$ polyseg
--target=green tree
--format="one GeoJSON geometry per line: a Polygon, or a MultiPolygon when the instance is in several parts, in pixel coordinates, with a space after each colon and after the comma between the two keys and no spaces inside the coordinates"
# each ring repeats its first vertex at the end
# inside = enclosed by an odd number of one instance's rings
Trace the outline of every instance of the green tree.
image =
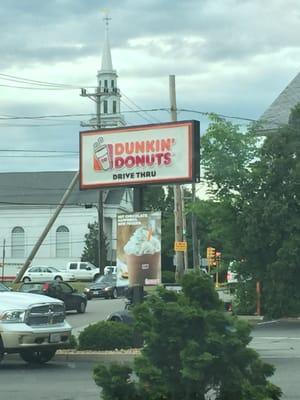
{"type": "Polygon", "coordinates": [[[174,250],[174,205],[173,186],[167,186],[164,187],[160,186],[149,186],[144,189],[143,200],[143,209],[147,211],[161,211],[162,215],[162,223],[161,227],[162,233],[161,238],[162,270],[174,270],[173,260],[174,250]]]}
{"type": "MultiPolygon", "coordinates": [[[[98,224],[99,223],[96,222],[88,224],[88,227],[89,231],[85,236],[85,245],[82,253],[81,260],[83,261],[87,261],[97,266],[99,263],[99,249],[98,228],[98,224]]],[[[105,238],[105,242],[103,247],[102,245],[102,247],[104,251],[104,258],[106,264],[107,262],[107,251],[108,245],[106,237],[105,238]]]]}
{"type": "Polygon", "coordinates": [[[263,303],[265,313],[274,317],[299,315],[300,307],[300,295],[299,291],[300,281],[300,201],[299,197],[300,167],[300,132],[299,119],[300,111],[298,105],[291,113],[290,124],[267,137],[262,147],[260,158],[257,162],[252,175],[252,187],[250,192],[245,191],[241,212],[239,216],[239,225],[244,228],[241,240],[246,262],[244,268],[250,275],[261,282],[263,290],[263,303]]]}
{"type": "Polygon", "coordinates": [[[226,198],[227,202],[231,198],[233,202],[240,195],[245,185],[248,185],[251,180],[251,176],[252,168],[257,158],[259,150],[259,141],[257,135],[255,135],[254,127],[250,127],[245,130],[241,130],[239,126],[212,114],[210,124],[206,132],[201,141],[201,161],[204,172],[204,177],[210,189],[210,192],[218,199],[226,198]]]}
{"type": "Polygon", "coordinates": [[[114,365],[108,368],[104,366],[97,366],[94,371],[94,377],[97,385],[101,386],[104,400],[176,400],[204,400],[207,393],[214,392],[217,400],[278,400],[281,396],[281,390],[267,380],[275,371],[272,366],[261,361],[257,353],[248,346],[251,338],[249,325],[224,313],[222,304],[209,277],[198,272],[184,275],[182,282],[183,292],[178,294],[161,288],[135,309],[136,326],[144,336],[145,344],[140,356],[135,359],[134,368],[114,365]]]}
{"type": "Polygon", "coordinates": [[[300,230],[299,194],[300,168],[299,164],[300,144],[300,104],[292,110],[289,124],[274,132],[264,139],[257,140],[253,126],[244,132],[231,123],[215,117],[202,141],[202,156],[205,178],[208,183],[212,197],[212,202],[205,204],[197,203],[196,211],[204,226],[204,235],[201,240],[210,244],[217,243],[222,247],[224,256],[241,262],[237,264],[242,277],[241,286],[238,291],[240,305],[245,304],[248,310],[252,308],[249,302],[255,298],[255,281],[261,281],[263,313],[274,317],[298,315],[300,310],[300,294],[298,289],[300,284],[299,254],[300,230]]]}

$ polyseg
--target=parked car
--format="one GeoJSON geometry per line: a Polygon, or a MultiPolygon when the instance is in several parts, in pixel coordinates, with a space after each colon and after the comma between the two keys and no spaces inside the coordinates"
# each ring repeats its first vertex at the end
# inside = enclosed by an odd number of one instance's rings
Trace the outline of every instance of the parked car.
{"type": "Polygon", "coordinates": [[[115,274],[107,274],[100,277],[94,282],[89,285],[89,287],[85,288],[84,291],[88,299],[96,297],[103,297],[107,299],[110,298],[115,299],[119,296],[123,296],[129,285],[119,285],[117,277],[115,274]]]}
{"type": "Polygon", "coordinates": [[[0,282],[0,292],[10,291],[10,290],[7,286],[0,282]]]}
{"type": "Polygon", "coordinates": [[[48,280],[67,281],[74,281],[75,279],[75,275],[67,271],[62,271],[54,267],[42,266],[31,266],[25,273],[22,278],[23,283],[24,282],[28,282],[32,281],[35,282],[39,282],[48,280]]]}
{"type": "Polygon", "coordinates": [[[65,282],[55,281],[47,281],[49,282],[31,283],[24,283],[20,286],[19,291],[23,292],[48,295],[47,296],[59,299],[63,301],[65,305],[67,311],[71,310],[75,310],[79,313],[84,313],[86,309],[87,301],[87,297],[83,294],[78,293],[71,285],[65,282]]]}
{"type": "Polygon", "coordinates": [[[62,271],[66,271],[74,275],[76,280],[87,281],[93,281],[97,279],[100,275],[99,270],[99,268],[92,264],[88,262],[78,261],[73,261],[75,262],[71,262],[67,263],[66,267],[61,269],[62,271]]]}

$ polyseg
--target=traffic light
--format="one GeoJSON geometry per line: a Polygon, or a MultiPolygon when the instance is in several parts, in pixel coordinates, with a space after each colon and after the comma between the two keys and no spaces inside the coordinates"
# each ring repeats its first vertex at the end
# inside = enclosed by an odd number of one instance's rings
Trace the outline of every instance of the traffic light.
{"type": "Polygon", "coordinates": [[[207,258],[208,266],[215,266],[216,264],[216,249],[212,247],[208,247],[207,250],[207,258]]]}
{"type": "Polygon", "coordinates": [[[217,251],[216,250],[215,256],[216,266],[220,266],[221,260],[221,252],[217,251]]]}

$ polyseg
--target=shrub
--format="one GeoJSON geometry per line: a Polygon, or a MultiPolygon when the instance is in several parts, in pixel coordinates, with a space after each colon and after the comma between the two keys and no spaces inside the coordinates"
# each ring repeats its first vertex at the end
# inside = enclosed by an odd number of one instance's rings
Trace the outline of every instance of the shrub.
{"type": "Polygon", "coordinates": [[[162,283],[175,283],[175,273],[172,271],[162,271],[162,283]]]}
{"type": "Polygon", "coordinates": [[[80,333],[79,338],[79,350],[105,350],[126,349],[134,347],[134,334],[133,327],[120,322],[112,321],[102,321],[95,324],[88,326],[84,331],[80,333]]]}
{"type": "Polygon", "coordinates": [[[196,272],[185,274],[181,281],[183,291],[178,293],[159,287],[157,291],[134,309],[136,324],[145,339],[145,345],[135,359],[133,367],[112,365],[96,367],[94,371],[94,380],[102,389],[101,395],[104,400],[203,400],[209,397],[221,400],[278,400],[282,397],[280,388],[271,383],[268,379],[274,373],[274,367],[262,361],[254,350],[248,347],[251,329],[249,325],[225,313],[209,276],[196,272]]]}

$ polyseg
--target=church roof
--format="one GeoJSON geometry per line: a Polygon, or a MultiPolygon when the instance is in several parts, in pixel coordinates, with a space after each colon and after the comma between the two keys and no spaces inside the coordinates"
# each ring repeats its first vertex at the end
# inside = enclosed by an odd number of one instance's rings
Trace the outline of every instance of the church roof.
{"type": "MultiPolygon", "coordinates": [[[[58,205],[61,199],[75,174],[75,171],[52,171],[50,172],[18,172],[0,173],[0,206],[11,205],[29,205],[54,206],[58,205]]],[[[98,189],[79,190],[79,183],[77,183],[66,204],[68,205],[81,206],[85,204],[94,204],[98,202],[98,189]]],[[[104,198],[104,204],[109,205],[119,206],[124,195],[125,187],[118,189],[112,189],[105,191],[104,198]]]]}
{"type": "Polygon", "coordinates": [[[296,104],[300,103],[300,72],[295,77],[273,102],[270,106],[262,115],[259,120],[261,122],[261,126],[259,130],[266,131],[271,131],[280,127],[288,123],[289,115],[291,110],[296,104]]]}

